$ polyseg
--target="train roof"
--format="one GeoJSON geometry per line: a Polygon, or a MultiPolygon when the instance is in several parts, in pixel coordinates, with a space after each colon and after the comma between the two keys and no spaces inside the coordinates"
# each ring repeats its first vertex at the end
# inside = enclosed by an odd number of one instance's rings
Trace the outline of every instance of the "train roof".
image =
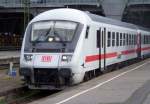
{"type": "Polygon", "coordinates": [[[133,29],[136,29],[148,31],[150,32],[150,29],[139,26],[129,23],[123,22],[118,20],[112,19],[109,18],[96,15],[95,14],[87,13],[87,14],[93,21],[100,22],[104,23],[118,26],[125,27],[133,29]]]}
{"type": "Polygon", "coordinates": [[[125,27],[129,28],[136,29],[136,26],[135,25],[123,22],[122,22],[118,20],[111,19],[109,18],[96,15],[95,14],[87,13],[88,16],[94,21],[104,23],[118,26],[125,27]]]}
{"type": "Polygon", "coordinates": [[[134,29],[136,29],[148,31],[150,32],[150,30],[146,28],[141,27],[136,25],[124,22],[122,22],[118,20],[111,19],[106,17],[103,17],[98,15],[92,14],[88,12],[81,11],[76,9],[64,8],[60,8],[62,9],[55,9],[51,10],[41,13],[32,20],[31,22],[34,22],[44,20],[56,20],[58,19],[74,21],[82,23],[88,23],[90,19],[91,20],[97,22],[108,24],[124,27],[134,29]]]}

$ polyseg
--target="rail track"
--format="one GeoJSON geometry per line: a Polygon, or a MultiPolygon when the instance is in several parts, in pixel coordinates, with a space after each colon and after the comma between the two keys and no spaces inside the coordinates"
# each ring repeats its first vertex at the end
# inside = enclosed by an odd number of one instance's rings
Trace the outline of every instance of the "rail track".
{"type": "Polygon", "coordinates": [[[0,104],[26,104],[30,102],[34,101],[38,99],[43,98],[45,97],[53,94],[59,92],[58,90],[47,91],[45,90],[31,90],[29,89],[25,86],[19,88],[3,93],[4,94],[0,94],[0,104]]]}
{"type": "MultiPolygon", "coordinates": [[[[44,90],[32,90],[28,89],[22,82],[22,85],[18,86],[20,87],[15,88],[5,91],[0,92],[0,104],[26,104],[30,102],[34,101],[38,99],[43,98],[47,96],[51,95],[58,92],[58,90],[50,90],[52,91],[48,90],[50,91],[44,90]]],[[[13,68],[15,68],[18,72],[19,66],[19,58],[15,58],[16,57],[12,58],[6,58],[0,59],[0,70],[3,72],[8,72],[4,70],[9,70],[11,61],[13,64],[13,68]]],[[[9,80],[6,80],[6,84],[7,82],[9,80]]]]}

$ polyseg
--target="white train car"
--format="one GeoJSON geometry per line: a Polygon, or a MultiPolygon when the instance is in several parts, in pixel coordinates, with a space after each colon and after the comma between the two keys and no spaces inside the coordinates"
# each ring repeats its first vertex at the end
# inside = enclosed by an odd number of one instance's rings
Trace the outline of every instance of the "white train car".
{"type": "Polygon", "coordinates": [[[23,42],[22,46],[20,62],[20,74],[24,77],[29,88],[34,89],[53,89],[60,88],[65,85],[76,84],[95,76],[100,72],[105,72],[111,69],[109,68],[115,66],[120,63],[143,56],[145,54],[149,54],[150,52],[149,46],[150,42],[146,44],[140,45],[146,41],[141,42],[141,36],[143,40],[143,35],[150,37],[150,32],[145,29],[144,30],[134,25],[118,21],[95,15],[81,11],[73,9],[54,9],[40,14],[33,19],[28,25],[25,33],[23,42]]]}

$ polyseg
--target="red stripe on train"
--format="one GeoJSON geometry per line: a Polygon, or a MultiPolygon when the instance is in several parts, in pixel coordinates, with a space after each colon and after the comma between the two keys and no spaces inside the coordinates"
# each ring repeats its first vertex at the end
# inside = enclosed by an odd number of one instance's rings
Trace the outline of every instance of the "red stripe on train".
{"type": "Polygon", "coordinates": [[[133,50],[128,50],[120,52],[124,55],[131,54],[131,53],[135,53],[136,52],[133,48],[133,50]]]}
{"type": "Polygon", "coordinates": [[[141,49],[142,51],[149,50],[150,50],[150,47],[146,47],[141,49]]]}
{"type": "MultiPolygon", "coordinates": [[[[104,54],[101,54],[101,57],[100,55],[96,55],[86,56],[85,62],[90,62],[99,60],[104,59],[104,54]]],[[[150,50],[150,47],[146,47],[146,48],[139,49],[141,48],[134,50],[135,49],[130,50],[126,50],[121,52],[123,54],[121,55],[126,55],[134,53],[137,51],[142,50],[140,51],[150,50]]],[[[106,53],[105,57],[108,58],[118,57],[117,56],[117,52],[112,52],[114,53],[106,53]]]]}
{"type": "MultiPolygon", "coordinates": [[[[99,60],[104,59],[104,54],[100,54],[102,55],[96,55],[86,56],[85,62],[89,62],[99,60]]],[[[105,56],[105,58],[109,58],[116,57],[117,56],[117,52],[113,52],[115,53],[107,53],[105,56]]]]}

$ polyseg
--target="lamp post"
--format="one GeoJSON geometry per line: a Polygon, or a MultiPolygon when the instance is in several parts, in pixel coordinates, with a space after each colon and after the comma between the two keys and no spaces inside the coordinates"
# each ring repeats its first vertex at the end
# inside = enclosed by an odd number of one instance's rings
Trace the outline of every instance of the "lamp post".
{"type": "Polygon", "coordinates": [[[23,0],[23,2],[24,6],[23,4],[24,12],[24,32],[27,24],[30,20],[30,0],[23,0]]]}

